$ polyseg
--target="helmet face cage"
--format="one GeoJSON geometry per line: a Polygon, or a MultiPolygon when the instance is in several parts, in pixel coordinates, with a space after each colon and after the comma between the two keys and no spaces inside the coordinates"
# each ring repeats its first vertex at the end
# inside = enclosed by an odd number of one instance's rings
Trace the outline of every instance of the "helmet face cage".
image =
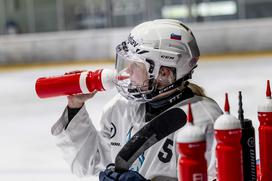
{"type": "Polygon", "coordinates": [[[121,43],[116,48],[116,57],[115,68],[118,73],[118,77],[114,82],[119,93],[123,96],[129,100],[134,100],[138,102],[146,102],[151,100],[149,99],[147,95],[151,94],[154,90],[155,88],[153,71],[152,70],[154,66],[152,60],[145,59],[145,58],[128,50],[126,41],[121,43]],[[138,63],[144,65],[143,67],[147,74],[147,77],[142,84],[136,84],[129,79],[130,75],[126,72],[127,68],[127,65],[133,62],[138,63]]]}
{"type": "Polygon", "coordinates": [[[147,102],[152,100],[152,97],[148,96],[149,95],[152,93],[155,87],[153,85],[151,90],[142,90],[143,87],[141,86],[132,86],[131,82],[126,85],[123,85],[119,83],[115,83],[117,89],[120,94],[129,100],[131,100],[139,102],[147,102]]]}

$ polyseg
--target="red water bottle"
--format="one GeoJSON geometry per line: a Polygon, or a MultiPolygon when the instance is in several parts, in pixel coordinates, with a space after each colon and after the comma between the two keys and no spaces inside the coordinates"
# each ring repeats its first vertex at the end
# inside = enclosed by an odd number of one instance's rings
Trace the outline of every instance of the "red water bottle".
{"type": "Polygon", "coordinates": [[[261,181],[271,181],[272,179],[272,103],[271,94],[270,83],[268,79],[267,82],[266,99],[264,103],[258,106],[258,118],[260,123],[259,128],[259,136],[260,156],[260,161],[261,181]]]}
{"type": "Polygon", "coordinates": [[[217,141],[216,150],[216,161],[217,177],[219,181],[243,181],[243,167],[242,154],[241,139],[242,133],[241,128],[240,121],[232,115],[231,116],[229,109],[228,96],[226,93],[225,102],[225,109],[224,107],[225,112],[223,115],[219,116],[215,123],[214,127],[215,131],[215,137],[217,141]]]}
{"type": "Polygon", "coordinates": [[[176,140],[177,142],[177,151],[180,153],[178,169],[178,177],[180,181],[207,181],[207,162],[205,158],[206,144],[205,137],[205,133],[198,127],[194,125],[193,124],[193,120],[191,108],[190,104],[189,102],[188,108],[187,121],[188,121],[186,125],[178,131],[176,140]]]}
{"type": "Polygon", "coordinates": [[[95,91],[103,91],[114,87],[113,81],[116,77],[115,71],[108,69],[102,69],[94,71],[83,71],[70,74],[61,75],[61,76],[44,77],[37,79],[35,87],[37,95],[41,98],[46,98],[67,95],[72,95],[76,94],[89,93],[95,91]]]}

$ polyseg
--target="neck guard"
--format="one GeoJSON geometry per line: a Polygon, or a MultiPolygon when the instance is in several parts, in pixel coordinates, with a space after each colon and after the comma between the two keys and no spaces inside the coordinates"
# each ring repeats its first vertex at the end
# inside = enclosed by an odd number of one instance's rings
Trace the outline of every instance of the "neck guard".
{"type": "Polygon", "coordinates": [[[181,101],[185,100],[194,96],[194,94],[190,88],[187,87],[182,90],[183,91],[178,91],[168,96],[158,100],[145,103],[146,109],[145,121],[147,122],[149,121],[158,115],[162,112],[166,110],[181,101]]]}

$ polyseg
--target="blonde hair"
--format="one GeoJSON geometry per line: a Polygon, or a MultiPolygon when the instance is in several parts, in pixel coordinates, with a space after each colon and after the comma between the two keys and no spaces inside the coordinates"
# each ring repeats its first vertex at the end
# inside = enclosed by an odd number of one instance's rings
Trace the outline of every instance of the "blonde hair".
{"type": "Polygon", "coordinates": [[[204,88],[203,88],[200,86],[196,84],[190,82],[189,81],[187,86],[192,90],[195,95],[201,96],[205,96],[206,97],[205,91],[204,88]]]}

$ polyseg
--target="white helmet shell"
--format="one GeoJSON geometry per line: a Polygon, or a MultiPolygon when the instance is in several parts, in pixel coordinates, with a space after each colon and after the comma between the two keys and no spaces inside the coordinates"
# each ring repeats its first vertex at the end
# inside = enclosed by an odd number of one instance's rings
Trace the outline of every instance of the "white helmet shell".
{"type": "Polygon", "coordinates": [[[181,22],[176,20],[164,19],[159,20],[149,21],[137,26],[132,30],[127,40],[128,50],[134,53],[140,54],[143,57],[147,59],[153,60],[155,64],[153,74],[156,78],[158,75],[160,67],[163,66],[172,67],[176,69],[176,78],[177,80],[183,77],[192,71],[196,67],[198,58],[200,55],[198,47],[195,39],[190,29],[181,22]]]}

